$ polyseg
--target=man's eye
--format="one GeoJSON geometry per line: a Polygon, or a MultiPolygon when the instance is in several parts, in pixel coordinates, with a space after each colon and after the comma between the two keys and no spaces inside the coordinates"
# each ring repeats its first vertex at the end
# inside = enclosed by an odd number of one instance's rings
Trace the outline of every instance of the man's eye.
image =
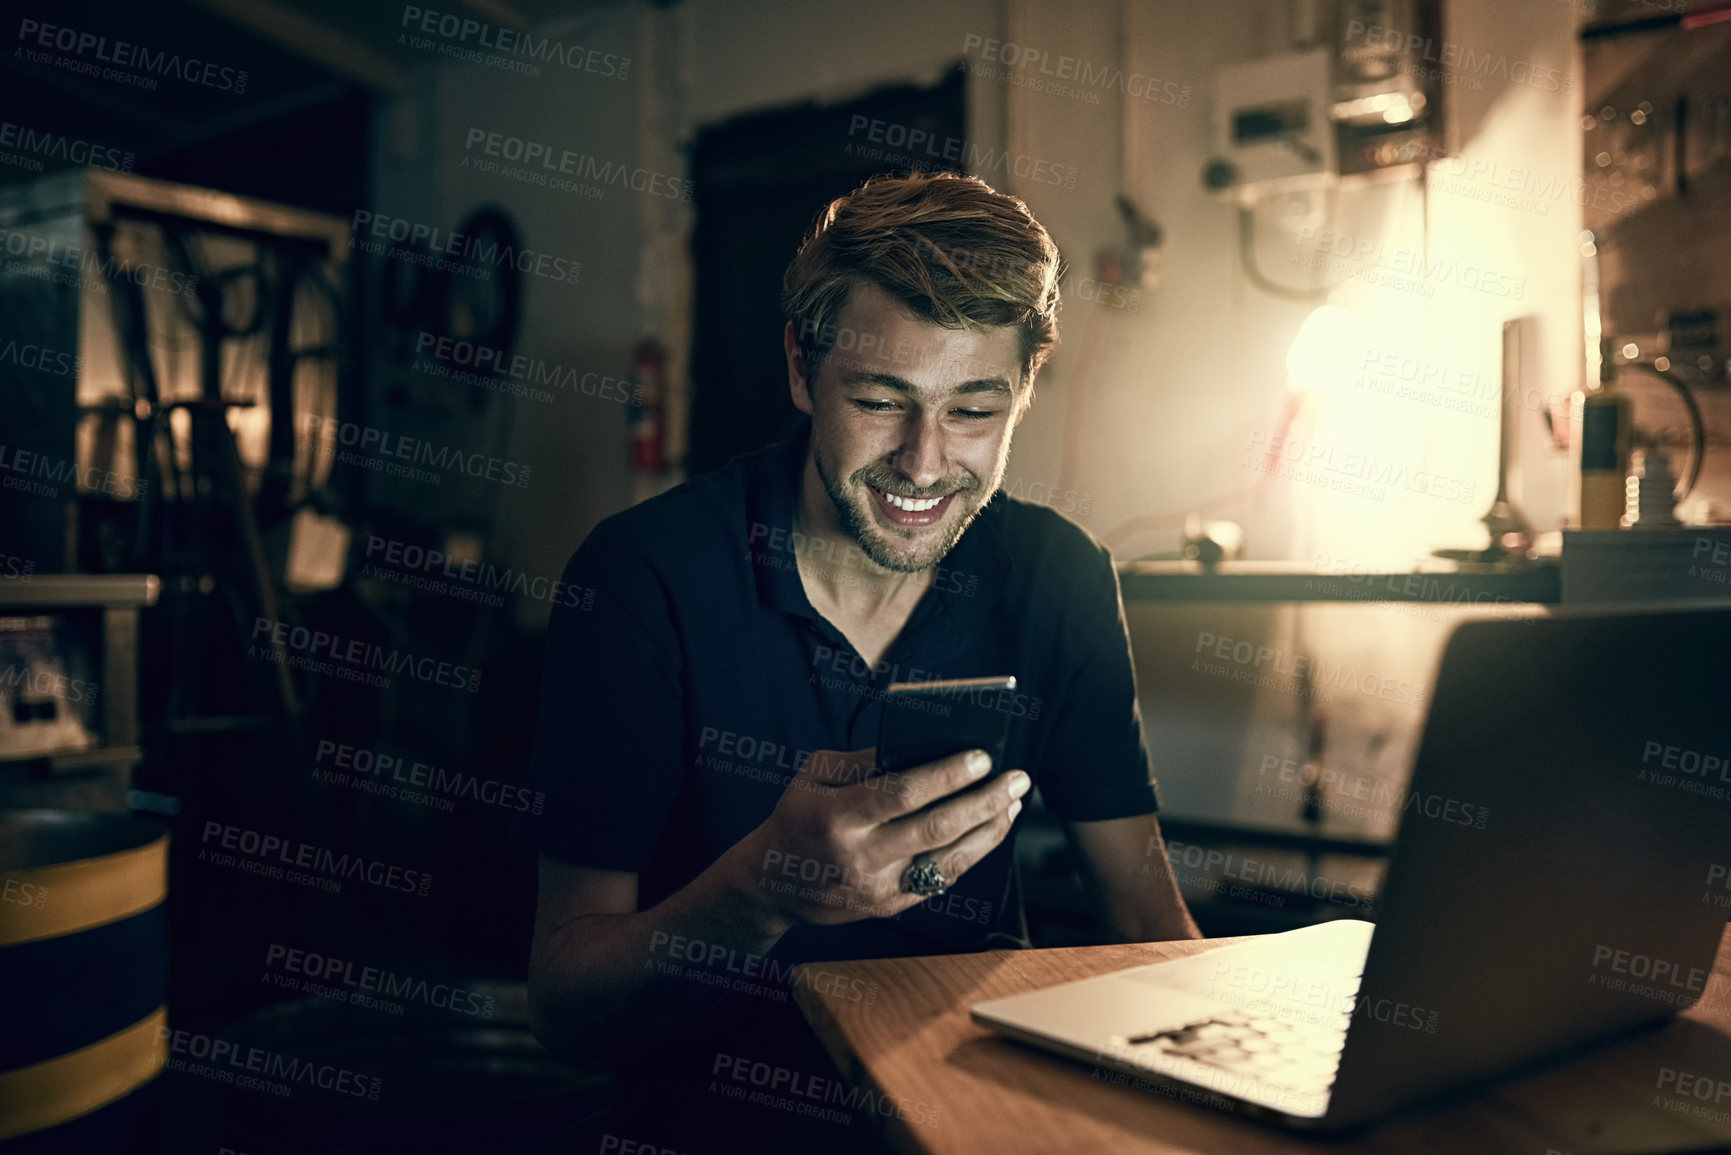
{"type": "MultiPolygon", "coordinates": [[[[896,402],[864,399],[854,399],[854,404],[866,412],[881,413],[893,411],[900,407],[896,402]]],[[[960,409],[951,411],[957,416],[971,420],[984,420],[998,416],[999,411],[991,410],[973,410],[960,409]]]]}

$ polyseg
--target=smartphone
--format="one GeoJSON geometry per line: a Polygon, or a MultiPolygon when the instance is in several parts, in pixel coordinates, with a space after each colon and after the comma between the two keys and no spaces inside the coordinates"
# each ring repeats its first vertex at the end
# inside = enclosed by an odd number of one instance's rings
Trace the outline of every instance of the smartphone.
{"type": "Polygon", "coordinates": [[[993,759],[988,779],[1002,773],[1011,715],[1010,700],[1018,685],[1013,675],[992,677],[891,684],[886,692],[876,751],[877,768],[881,771],[901,771],[975,748],[984,749],[993,759]]]}

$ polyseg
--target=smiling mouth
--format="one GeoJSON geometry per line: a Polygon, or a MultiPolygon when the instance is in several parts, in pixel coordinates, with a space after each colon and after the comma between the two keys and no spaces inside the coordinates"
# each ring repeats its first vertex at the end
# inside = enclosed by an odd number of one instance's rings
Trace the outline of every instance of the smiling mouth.
{"type": "Polygon", "coordinates": [[[889,494],[868,485],[876,506],[889,521],[897,526],[915,528],[933,524],[945,514],[955,494],[951,493],[939,498],[916,499],[889,494]]]}

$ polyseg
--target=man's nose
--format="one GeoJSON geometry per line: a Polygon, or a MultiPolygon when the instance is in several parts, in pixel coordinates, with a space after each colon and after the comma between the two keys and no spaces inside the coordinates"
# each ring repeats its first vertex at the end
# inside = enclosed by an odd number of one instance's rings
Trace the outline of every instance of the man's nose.
{"type": "Polygon", "coordinates": [[[935,419],[912,415],[904,427],[902,444],[892,460],[893,467],[906,476],[919,489],[924,490],[938,483],[946,474],[942,434],[935,419]]]}

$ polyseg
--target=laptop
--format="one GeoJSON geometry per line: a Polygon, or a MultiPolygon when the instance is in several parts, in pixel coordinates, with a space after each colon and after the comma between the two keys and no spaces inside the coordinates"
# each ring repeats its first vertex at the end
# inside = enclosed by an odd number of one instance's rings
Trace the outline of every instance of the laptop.
{"type": "Polygon", "coordinates": [[[1375,923],[1343,918],[1191,956],[975,1004],[971,1018],[994,1032],[1144,1081],[1177,1097],[1300,1129],[1332,1130],[1364,1123],[1441,1093],[1466,1088],[1676,1014],[1699,1001],[1731,998],[1710,972],[1728,919],[1712,889],[1724,892],[1731,853],[1731,610],[1620,610],[1462,622],[1447,639],[1407,792],[1389,801],[1403,811],[1375,923]]]}

